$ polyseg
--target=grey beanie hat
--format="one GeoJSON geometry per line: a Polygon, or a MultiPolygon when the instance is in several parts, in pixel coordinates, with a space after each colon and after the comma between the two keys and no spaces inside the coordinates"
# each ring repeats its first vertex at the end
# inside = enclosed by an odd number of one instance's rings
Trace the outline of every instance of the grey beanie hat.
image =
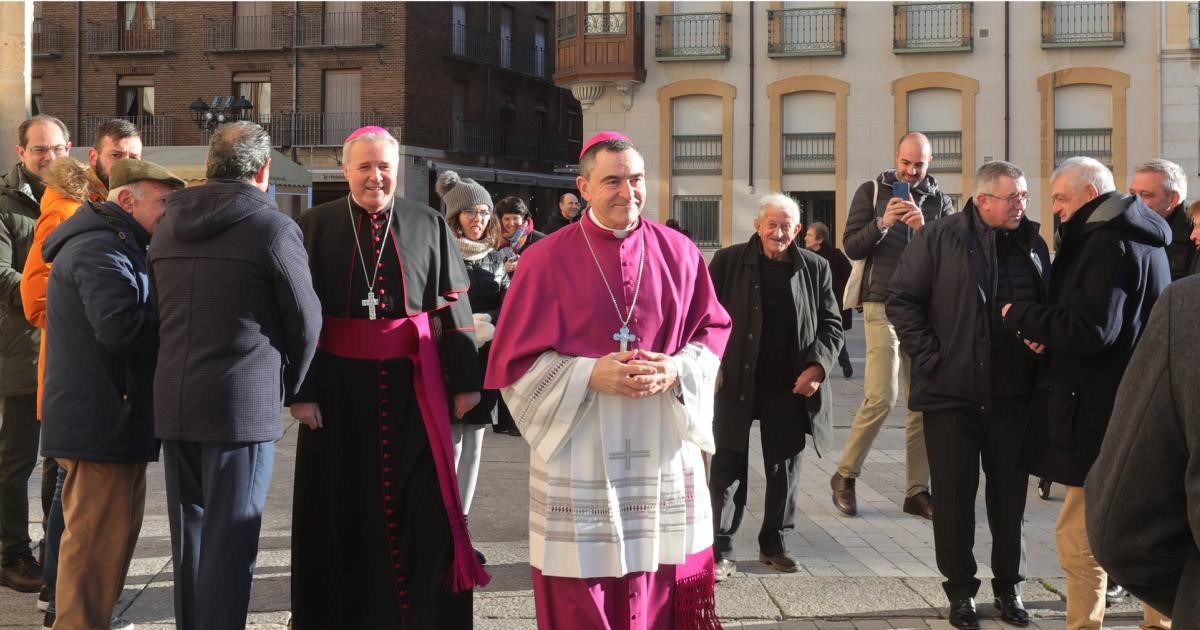
{"type": "Polygon", "coordinates": [[[462,210],[477,205],[486,205],[490,211],[494,209],[493,203],[490,195],[485,188],[473,180],[460,178],[455,171],[446,170],[439,174],[436,185],[436,189],[446,205],[448,222],[457,216],[462,210]]]}

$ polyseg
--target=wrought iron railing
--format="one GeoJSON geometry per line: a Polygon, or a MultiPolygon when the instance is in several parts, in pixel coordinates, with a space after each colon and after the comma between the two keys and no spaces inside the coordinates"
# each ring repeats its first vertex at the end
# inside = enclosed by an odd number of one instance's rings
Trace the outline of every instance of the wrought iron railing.
{"type": "Polygon", "coordinates": [[[299,16],[295,38],[295,45],[301,47],[372,47],[382,45],[385,16],[379,12],[326,12],[322,14],[303,14],[299,16]]]}
{"type": "Polygon", "coordinates": [[[500,39],[500,66],[535,78],[550,80],[554,72],[552,55],[544,48],[515,42],[510,38],[500,39]]]}
{"type": "Polygon", "coordinates": [[[32,39],[31,54],[35,57],[53,57],[61,54],[62,48],[61,30],[57,24],[49,23],[41,19],[34,19],[32,26],[32,39]]]}
{"type": "Polygon", "coordinates": [[[474,122],[459,118],[455,118],[450,121],[448,150],[453,151],[486,155],[494,155],[496,146],[496,135],[494,125],[474,122]]]}
{"type": "Polygon", "coordinates": [[[498,41],[495,34],[477,30],[460,23],[452,23],[451,52],[453,56],[485,64],[496,63],[498,54],[498,41]]]}
{"type": "Polygon", "coordinates": [[[141,20],[123,20],[96,22],[89,22],[86,33],[87,49],[88,54],[130,54],[134,53],[151,54],[175,50],[174,23],[171,19],[156,18],[141,20]]]}
{"type": "Polygon", "coordinates": [[[659,61],[672,60],[698,60],[709,59],[728,60],[730,55],[730,31],[731,13],[692,13],[690,14],[669,14],[656,16],[655,56],[659,61]]]}
{"type": "Polygon", "coordinates": [[[721,246],[720,233],[720,212],[721,196],[675,196],[673,200],[672,216],[699,247],[713,248],[721,246]]]}
{"type": "Polygon", "coordinates": [[[572,14],[561,16],[557,21],[559,39],[567,39],[573,37],[577,34],[577,15],[572,14]]]}
{"type": "Polygon", "coordinates": [[[924,4],[894,4],[894,37],[893,52],[899,53],[916,52],[969,51],[973,47],[972,28],[973,5],[969,2],[944,2],[924,4]]]}
{"type": "Polygon", "coordinates": [[[622,35],[626,33],[627,25],[627,15],[622,11],[621,13],[590,13],[586,14],[585,25],[585,35],[622,35]]]}
{"type": "Polygon", "coordinates": [[[844,29],[845,7],[828,8],[768,10],[768,57],[843,55],[845,51],[844,29]]]}
{"type": "Polygon", "coordinates": [[[1094,2],[1080,1],[1060,2],[1042,2],[1042,47],[1116,46],[1123,46],[1125,39],[1125,3],[1110,1],[1094,2]]]}
{"type": "Polygon", "coordinates": [[[1055,164],[1056,168],[1065,159],[1076,156],[1092,157],[1111,169],[1112,165],[1112,128],[1079,128],[1077,129],[1056,129],[1054,133],[1055,149],[1055,164]]]}
{"type": "Polygon", "coordinates": [[[86,114],[82,120],[83,128],[82,134],[76,136],[83,142],[92,142],[96,127],[107,121],[114,119],[119,119],[131,122],[138,128],[142,142],[145,146],[168,146],[174,144],[173,127],[173,116],[167,115],[154,115],[124,116],[101,114],[86,114]]]}
{"type": "Polygon", "coordinates": [[[923,134],[929,139],[932,151],[932,160],[928,170],[936,172],[957,172],[962,170],[962,131],[928,131],[923,134]]]}
{"type": "Polygon", "coordinates": [[[280,112],[270,114],[269,123],[264,125],[272,137],[272,143],[277,146],[341,146],[348,134],[362,126],[384,126],[384,116],[377,112],[280,112]]]}
{"type": "Polygon", "coordinates": [[[212,52],[275,49],[290,47],[293,43],[293,23],[294,19],[292,15],[279,14],[275,15],[230,16],[204,17],[203,47],[205,51],[212,52]]]}
{"type": "Polygon", "coordinates": [[[830,173],[835,171],[835,133],[793,133],[783,134],[782,151],[782,169],[784,173],[830,173]]]}
{"type": "MultiPolygon", "coordinates": [[[[524,131],[503,125],[475,122],[453,117],[449,122],[446,138],[448,151],[491,156],[505,156],[530,160],[561,161],[578,154],[570,151],[568,141],[562,138],[542,136],[535,132],[524,131]]],[[[421,136],[432,145],[437,146],[441,144],[429,134],[425,134],[421,136]]]]}
{"type": "Polygon", "coordinates": [[[722,148],[723,140],[721,135],[674,135],[672,141],[672,169],[673,173],[687,174],[721,173],[722,167],[722,148]]]}

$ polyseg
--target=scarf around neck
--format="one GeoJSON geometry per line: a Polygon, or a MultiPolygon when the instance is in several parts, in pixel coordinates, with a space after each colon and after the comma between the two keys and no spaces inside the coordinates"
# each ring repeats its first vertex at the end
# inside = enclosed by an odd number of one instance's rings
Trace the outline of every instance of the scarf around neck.
{"type": "Polygon", "coordinates": [[[460,253],[465,261],[470,262],[477,262],[493,251],[493,247],[488,243],[484,241],[477,241],[470,239],[464,235],[456,238],[460,253]]]}

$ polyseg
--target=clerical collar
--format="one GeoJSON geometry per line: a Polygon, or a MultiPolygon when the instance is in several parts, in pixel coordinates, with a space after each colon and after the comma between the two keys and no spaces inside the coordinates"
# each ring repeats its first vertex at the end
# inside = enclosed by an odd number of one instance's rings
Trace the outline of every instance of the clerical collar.
{"type": "Polygon", "coordinates": [[[619,239],[624,239],[638,227],[640,221],[640,217],[635,217],[634,222],[626,228],[620,229],[616,229],[610,228],[602,224],[595,216],[593,211],[590,207],[586,213],[593,225],[612,234],[619,239]]]}
{"type": "Polygon", "coordinates": [[[393,196],[385,207],[375,212],[371,212],[361,205],[353,198],[352,194],[348,194],[348,197],[353,208],[366,214],[369,216],[373,216],[383,214],[391,211],[394,207],[395,201],[395,197],[393,196]]]}

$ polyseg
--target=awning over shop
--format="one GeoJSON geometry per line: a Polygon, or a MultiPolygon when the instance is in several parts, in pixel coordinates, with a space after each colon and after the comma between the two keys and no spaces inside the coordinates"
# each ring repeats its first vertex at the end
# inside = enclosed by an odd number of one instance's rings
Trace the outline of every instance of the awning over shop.
{"type": "Polygon", "coordinates": [[[462,178],[469,178],[479,182],[493,182],[559,189],[575,189],[575,177],[543,173],[518,171],[435,162],[432,166],[438,174],[446,170],[456,171],[462,178]]]}
{"type": "MultiPolygon", "coordinates": [[[[205,180],[205,161],[209,147],[201,145],[192,146],[148,146],[143,149],[143,158],[169,169],[185,180],[192,182],[205,180]]],[[[279,188],[309,188],[312,184],[312,177],[308,170],[295,162],[279,151],[272,149],[269,183],[279,188]]],[[[87,147],[76,147],[71,150],[71,156],[82,161],[87,162],[87,147]]]]}

